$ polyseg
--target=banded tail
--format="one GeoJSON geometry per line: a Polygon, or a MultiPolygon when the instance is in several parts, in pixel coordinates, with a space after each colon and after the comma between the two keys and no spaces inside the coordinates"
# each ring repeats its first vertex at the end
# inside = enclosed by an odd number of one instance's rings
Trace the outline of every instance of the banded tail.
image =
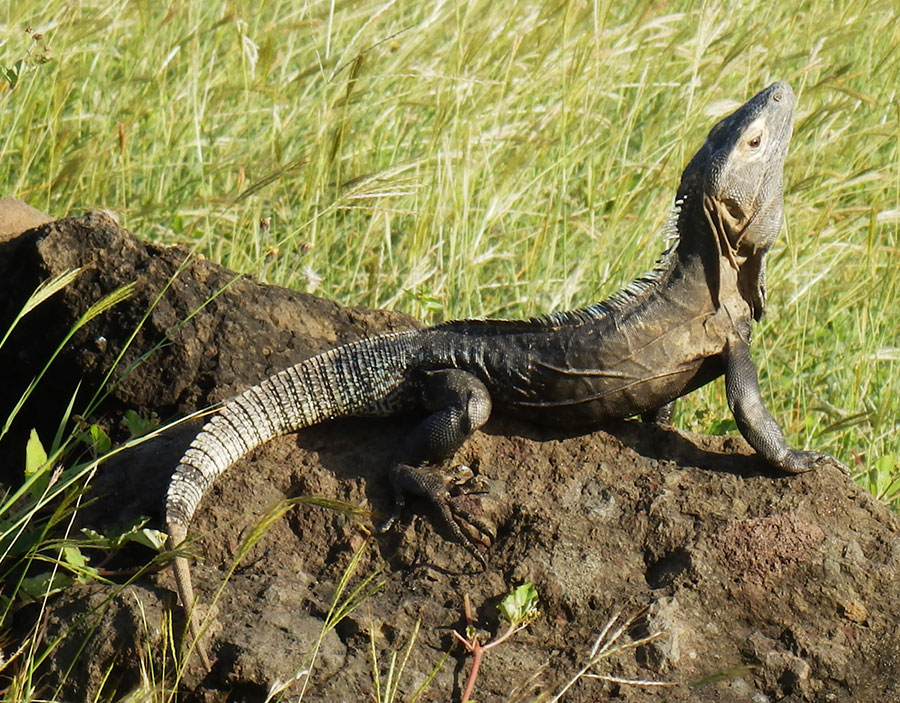
{"type": "MultiPolygon", "coordinates": [[[[167,547],[174,550],[185,539],[190,522],[206,491],[215,479],[243,456],[272,438],[339,417],[388,415],[404,401],[410,347],[408,338],[421,332],[410,330],[355,341],[319,354],[271,376],[228,401],[204,426],[186,451],[171,479],[166,499],[167,547]]],[[[176,586],[205,666],[210,667],[204,648],[199,643],[199,627],[192,613],[194,599],[187,558],[177,555],[174,560],[176,586]]]]}

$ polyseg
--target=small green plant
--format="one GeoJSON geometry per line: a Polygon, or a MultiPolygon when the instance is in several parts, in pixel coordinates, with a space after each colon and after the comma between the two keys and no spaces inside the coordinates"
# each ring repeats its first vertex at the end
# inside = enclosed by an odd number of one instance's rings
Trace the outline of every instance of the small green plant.
{"type": "Polygon", "coordinates": [[[106,535],[101,534],[91,529],[84,528],[80,531],[91,547],[114,553],[130,543],[138,544],[159,553],[165,547],[166,535],[162,532],[145,526],[150,520],[146,517],[141,517],[117,532],[106,535]]]}
{"type": "Polygon", "coordinates": [[[79,427],[75,437],[88,448],[94,457],[108,453],[112,447],[112,442],[106,431],[99,425],[95,423],[89,423],[79,416],[75,416],[73,419],[79,427]]]}
{"type": "Polygon", "coordinates": [[[539,616],[537,590],[530,582],[517,587],[505,597],[498,607],[499,614],[508,622],[507,630],[486,644],[481,644],[467,593],[463,598],[464,614],[467,623],[465,637],[454,631],[453,634],[473,657],[472,665],[461,699],[462,703],[474,703],[472,696],[483,658],[486,652],[504,642],[518,632],[524,629],[539,616]]]}
{"type": "Polygon", "coordinates": [[[130,437],[135,438],[143,436],[156,429],[160,426],[159,418],[156,412],[152,411],[139,413],[132,409],[125,411],[123,422],[127,429],[130,437]]]}
{"type": "Polygon", "coordinates": [[[51,50],[43,34],[34,32],[31,26],[27,26],[24,31],[31,39],[23,57],[17,59],[10,64],[0,64],[0,76],[5,80],[9,90],[13,90],[20,82],[24,73],[31,68],[47,63],[52,60],[51,50]]]}

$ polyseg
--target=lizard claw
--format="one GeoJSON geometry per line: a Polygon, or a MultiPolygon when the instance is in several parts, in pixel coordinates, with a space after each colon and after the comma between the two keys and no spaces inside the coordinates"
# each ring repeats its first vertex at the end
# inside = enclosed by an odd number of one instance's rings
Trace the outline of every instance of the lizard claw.
{"type": "Polygon", "coordinates": [[[460,544],[473,556],[477,559],[483,568],[488,564],[482,550],[490,547],[493,539],[492,529],[480,518],[454,500],[446,492],[441,497],[429,498],[438,511],[440,521],[450,533],[454,541],[460,544]]]}
{"type": "Polygon", "coordinates": [[[829,466],[836,468],[844,475],[849,476],[850,472],[849,468],[835,458],[828,454],[822,452],[798,450],[792,450],[788,456],[779,468],[791,474],[798,474],[820,469],[829,466]]]}
{"type": "Polygon", "coordinates": [[[402,464],[391,466],[391,478],[395,493],[395,504],[393,513],[379,526],[379,531],[384,531],[394,524],[405,502],[404,495],[416,495],[426,498],[437,510],[440,522],[449,532],[452,539],[467,549],[479,562],[482,566],[486,566],[486,560],[482,552],[493,542],[493,530],[487,523],[454,498],[465,498],[472,493],[464,491],[462,495],[451,497],[448,485],[457,488],[473,481],[471,469],[467,467],[459,467],[451,477],[437,470],[418,468],[402,464]]]}

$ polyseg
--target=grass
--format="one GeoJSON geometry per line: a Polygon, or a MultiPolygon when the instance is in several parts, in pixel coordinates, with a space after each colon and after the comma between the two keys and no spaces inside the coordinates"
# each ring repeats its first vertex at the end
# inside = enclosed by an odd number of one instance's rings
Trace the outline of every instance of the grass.
{"type": "MultiPolygon", "coordinates": [[[[344,303],[393,308],[429,321],[468,316],[521,316],[594,303],[649,268],[663,247],[660,235],[682,168],[716,118],[776,78],[789,80],[800,98],[794,135],[786,170],[786,227],[769,260],[769,308],[752,345],[767,403],[793,445],[830,451],[851,466],[859,482],[888,503],[900,501],[900,338],[897,274],[900,270],[900,24],[895,2],[767,3],[617,3],[382,2],[202,2],[161,4],[144,0],[87,0],[67,4],[21,0],[0,6],[0,195],[15,195],[57,217],[107,207],[142,238],[192,247],[219,263],[275,284],[311,291],[344,303]]],[[[682,402],[675,424],[700,432],[729,427],[722,385],[713,383],[682,402]]]]}

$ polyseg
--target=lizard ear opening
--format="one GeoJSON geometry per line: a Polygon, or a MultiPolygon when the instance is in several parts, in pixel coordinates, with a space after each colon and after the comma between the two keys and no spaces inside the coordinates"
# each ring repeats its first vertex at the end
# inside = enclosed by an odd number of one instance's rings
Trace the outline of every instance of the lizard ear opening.
{"type": "Polygon", "coordinates": [[[741,225],[746,218],[743,210],[738,202],[731,198],[722,198],[722,205],[733,224],[741,225]]]}
{"type": "Polygon", "coordinates": [[[749,219],[738,201],[729,197],[712,200],[720,230],[719,236],[724,238],[724,243],[732,254],[737,254],[740,247],[749,223],[749,219]]]}

